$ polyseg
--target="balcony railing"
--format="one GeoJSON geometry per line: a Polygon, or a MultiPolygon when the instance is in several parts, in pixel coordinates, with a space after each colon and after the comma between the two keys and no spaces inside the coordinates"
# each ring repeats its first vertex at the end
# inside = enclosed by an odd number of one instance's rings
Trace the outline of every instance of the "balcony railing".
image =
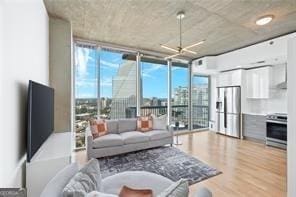
{"type": "MultiPolygon", "coordinates": [[[[76,124],[75,122],[76,130],[76,148],[83,147],[85,146],[85,130],[88,125],[88,119],[96,116],[95,110],[87,113],[76,114],[76,124]]],[[[202,105],[192,105],[192,123],[193,129],[207,128],[208,126],[209,109],[208,106],[202,105]]],[[[179,129],[187,130],[189,122],[188,113],[188,105],[172,105],[172,122],[178,121],[185,126],[179,129]]],[[[154,114],[158,116],[167,114],[167,106],[141,106],[141,115],[145,115],[154,114]]],[[[132,118],[136,117],[136,107],[127,107],[125,110],[125,117],[121,118],[132,118]]]]}
{"type": "MultiPolygon", "coordinates": [[[[202,105],[193,105],[192,108],[192,123],[193,129],[207,128],[209,119],[208,120],[209,114],[208,106],[202,105]]],[[[182,129],[188,129],[189,120],[188,117],[188,105],[173,105],[172,108],[172,120],[173,122],[178,121],[184,124],[186,126],[182,129]]],[[[167,114],[167,106],[142,106],[141,109],[141,115],[145,116],[150,114],[154,114],[158,116],[167,114]]],[[[136,117],[136,107],[128,107],[130,108],[126,108],[126,118],[131,118],[136,117]]]]}

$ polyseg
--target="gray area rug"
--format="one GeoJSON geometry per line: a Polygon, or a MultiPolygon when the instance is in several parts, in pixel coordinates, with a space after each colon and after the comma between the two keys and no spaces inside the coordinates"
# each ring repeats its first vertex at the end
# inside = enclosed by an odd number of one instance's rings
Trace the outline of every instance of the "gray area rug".
{"type": "Polygon", "coordinates": [[[129,153],[116,156],[112,156],[99,159],[100,166],[102,175],[103,178],[112,175],[125,171],[147,171],[161,175],[170,179],[173,181],[176,181],[182,178],[187,179],[190,185],[196,183],[214,176],[220,174],[221,172],[214,168],[189,155],[174,147],[159,147],[161,148],[156,148],[129,153]]]}

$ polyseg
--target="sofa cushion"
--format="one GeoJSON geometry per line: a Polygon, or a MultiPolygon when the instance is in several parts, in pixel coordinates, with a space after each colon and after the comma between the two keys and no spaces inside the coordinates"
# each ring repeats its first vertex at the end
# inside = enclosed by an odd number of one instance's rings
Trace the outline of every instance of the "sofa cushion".
{"type": "Polygon", "coordinates": [[[147,132],[152,130],[153,123],[152,121],[152,117],[150,116],[141,116],[137,118],[137,129],[138,131],[147,132]]]}
{"type": "Polygon", "coordinates": [[[121,133],[130,131],[134,131],[137,130],[137,119],[133,118],[131,119],[119,119],[118,122],[118,132],[121,133]]]}
{"type": "Polygon", "coordinates": [[[130,132],[125,132],[120,134],[124,142],[124,144],[128,144],[139,143],[149,141],[149,136],[148,136],[141,132],[137,131],[128,131],[130,132]]]}
{"type": "Polygon", "coordinates": [[[153,125],[152,129],[155,130],[166,130],[167,122],[167,115],[163,115],[158,117],[156,115],[152,114],[151,114],[153,121],[153,125]]]}
{"type": "Polygon", "coordinates": [[[102,148],[106,147],[119,146],[124,144],[124,142],[122,138],[119,134],[108,134],[97,138],[93,140],[93,147],[96,148],[102,148]]]}
{"type": "Polygon", "coordinates": [[[106,135],[108,130],[107,127],[107,122],[106,124],[105,120],[101,119],[98,120],[90,119],[90,126],[92,135],[94,139],[101,136],[106,135]]]}
{"type": "Polygon", "coordinates": [[[63,196],[66,197],[73,197],[71,196],[79,197],[83,197],[88,193],[92,191],[100,191],[101,189],[101,181],[102,181],[101,177],[99,164],[97,159],[91,159],[86,165],[82,167],[79,171],[70,181],[65,187],[63,190],[63,196]]]}
{"type": "Polygon", "coordinates": [[[106,120],[108,132],[108,134],[118,134],[118,120],[106,120]]]}
{"type": "Polygon", "coordinates": [[[150,140],[157,140],[169,137],[171,136],[171,133],[166,130],[153,130],[151,131],[143,133],[148,136],[149,136],[150,140]]]}

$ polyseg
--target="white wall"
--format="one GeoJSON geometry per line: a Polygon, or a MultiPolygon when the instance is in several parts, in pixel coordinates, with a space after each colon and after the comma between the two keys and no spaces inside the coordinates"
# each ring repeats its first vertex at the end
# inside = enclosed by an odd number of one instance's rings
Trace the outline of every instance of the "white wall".
{"type": "Polygon", "coordinates": [[[296,87],[295,89],[296,80],[296,36],[295,36],[289,40],[288,45],[288,60],[287,64],[288,68],[288,146],[287,150],[288,156],[288,163],[287,161],[288,166],[287,170],[288,182],[287,187],[288,185],[288,197],[295,197],[296,195],[296,153],[295,155],[296,149],[296,114],[296,87]]]}
{"type": "Polygon", "coordinates": [[[267,41],[254,45],[237,50],[224,54],[217,56],[216,62],[219,70],[224,70],[233,69],[237,67],[238,66],[244,66],[258,61],[269,60],[272,58],[280,57],[280,59],[285,59],[286,61],[287,55],[287,42],[289,38],[296,34],[296,33],[295,33],[280,37],[267,41]],[[271,41],[273,41],[273,44],[270,44],[271,41]]]}
{"type": "Polygon", "coordinates": [[[48,77],[49,73],[48,60],[48,16],[42,0],[1,0],[0,5],[1,16],[0,23],[0,45],[2,48],[0,55],[1,70],[0,74],[1,106],[1,125],[0,134],[1,138],[0,147],[0,187],[18,187],[23,186],[23,173],[22,169],[26,152],[25,147],[26,142],[25,127],[26,101],[28,80],[34,80],[47,85],[49,80],[48,77]]]}

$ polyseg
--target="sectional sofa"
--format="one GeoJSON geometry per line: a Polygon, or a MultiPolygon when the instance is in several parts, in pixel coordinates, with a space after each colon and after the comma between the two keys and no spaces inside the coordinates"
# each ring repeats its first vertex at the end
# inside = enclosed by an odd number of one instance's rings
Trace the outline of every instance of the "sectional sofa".
{"type": "Polygon", "coordinates": [[[159,120],[154,120],[153,126],[153,130],[147,132],[143,132],[137,131],[137,119],[136,118],[132,119],[107,120],[108,134],[94,139],[91,133],[90,128],[87,129],[87,143],[86,141],[88,159],[93,158],[98,158],[131,152],[150,148],[157,147],[169,144],[172,145],[173,143],[173,132],[172,128],[167,128],[166,124],[161,124],[159,120]]]}
{"type": "MultiPolygon", "coordinates": [[[[89,193],[82,196],[91,197],[96,197],[100,196],[109,197],[117,197],[122,187],[125,186],[138,189],[145,188],[152,189],[154,197],[187,197],[188,195],[189,189],[187,184],[181,184],[185,182],[180,180],[181,181],[174,182],[167,178],[156,174],[144,171],[127,171],[123,172],[103,178],[101,177],[101,173],[98,161],[93,159],[79,169],[79,168],[77,163],[72,163],[61,170],[51,179],[41,193],[40,197],[51,197],[74,196],[81,196],[80,193],[89,193]],[[69,191],[74,193],[76,195],[70,195],[69,191]],[[68,185],[70,182],[75,183],[70,186],[68,185]]],[[[198,188],[196,193],[190,196],[199,197],[212,197],[212,193],[206,188],[198,188]]]]}

